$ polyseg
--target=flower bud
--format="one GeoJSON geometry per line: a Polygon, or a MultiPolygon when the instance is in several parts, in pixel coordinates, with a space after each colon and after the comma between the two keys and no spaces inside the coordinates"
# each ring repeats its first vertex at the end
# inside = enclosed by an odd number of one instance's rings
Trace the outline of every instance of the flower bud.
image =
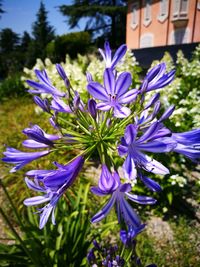
{"type": "Polygon", "coordinates": [[[95,118],[96,118],[97,113],[96,108],[96,101],[92,99],[89,99],[88,102],[88,110],[92,117],[95,118]]]}

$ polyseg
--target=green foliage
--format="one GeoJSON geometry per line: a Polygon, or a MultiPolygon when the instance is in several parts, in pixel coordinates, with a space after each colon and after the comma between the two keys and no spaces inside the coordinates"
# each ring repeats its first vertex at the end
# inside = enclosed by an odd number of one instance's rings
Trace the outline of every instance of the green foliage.
{"type": "Polygon", "coordinates": [[[10,97],[22,96],[26,95],[25,87],[24,86],[21,80],[21,76],[20,73],[15,73],[17,74],[8,77],[0,83],[0,101],[1,101],[10,97]]]}
{"type": "Polygon", "coordinates": [[[22,223],[20,216],[13,203],[7,191],[3,185],[2,189],[7,196],[7,199],[12,207],[18,223],[20,227],[17,232],[10,221],[8,216],[2,208],[0,208],[0,213],[9,227],[10,235],[15,244],[8,245],[0,244],[0,266],[64,266],[83,266],[82,263],[86,262],[87,251],[90,244],[93,233],[90,228],[90,223],[88,215],[89,210],[87,205],[88,201],[89,184],[84,184],[83,179],[79,185],[77,197],[76,198],[72,189],[68,190],[66,199],[60,200],[57,209],[58,211],[56,216],[57,222],[55,226],[48,224],[43,231],[38,229],[37,221],[36,217],[31,208],[29,209],[25,219],[22,223]]]}
{"type": "MultiPolygon", "coordinates": [[[[73,60],[76,56],[77,58],[77,54],[84,54],[89,51],[89,47],[91,47],[91,41],[90,34],[87,32],[73,32],[75,33],[71,33],[64,35],[58,36],[55,40],[54,45],[54,49],[53,54],[55,54],[55,60],[58,62],[62,61],[66,58],[65,57],[67,53],[73,60]]],[[[51,48],[52,50],[52,45],[51,48]]]]}
{"type": "Polygon", "coordinates": [[[19,36],[9,28],[6,28],[2,30],[0,34],[0,42],[1,52],[3,53],[7,53],[13,51],[19,43],[19,36]]]}
{"type": "Polygon", "coordinates": [[[60,11],[63,15],[68,17],[68,22],[71,28],[73,28],[77,26],[79,22],[82,18],[86,18],[87,20],[86,26],[85,30],[87,30],[94,34],[95,39],[97,34],[103,36],[103,39],[108,38],[113,48],[117,47],[120,43],[125,42],[126,14],[127,8],[126,6],[127,2],[123,0],[117,1],[114,0],[110,1],[106,0],[102,1],[92,0],[88,1],[88,0],[81,1],[79,0],[75,0],[72,5],[63,5],[59,7],[60,11]]]}

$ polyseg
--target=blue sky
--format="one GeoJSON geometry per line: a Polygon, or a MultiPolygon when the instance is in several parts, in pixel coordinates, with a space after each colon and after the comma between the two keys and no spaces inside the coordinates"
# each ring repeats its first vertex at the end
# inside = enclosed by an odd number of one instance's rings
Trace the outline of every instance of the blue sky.
{"type": "MultiPolygon", "coordinates": [[[[2,8],[7,12],[2,15],[0,21],[0,30],[4,28],[11,28],[15,33],[21,34],[25,31],[31,33],[31,28],[32,24],[36,21],[36,14],[40,6],[40,0],[2,0],[2,8]]],[[[84,20],[82,24],[81,22],[80,28],[75,28],[72,30],[70,30],[66,22],[67,18],[62,15],[55,7],[64,4],[69,5],[74,1],[70,0],[43,0],[45,7],[48,12],[48,20],[50,24],[54,27],[57,35],[68,33],[72,31],[81,31],[84,27],[84,20]]]]}

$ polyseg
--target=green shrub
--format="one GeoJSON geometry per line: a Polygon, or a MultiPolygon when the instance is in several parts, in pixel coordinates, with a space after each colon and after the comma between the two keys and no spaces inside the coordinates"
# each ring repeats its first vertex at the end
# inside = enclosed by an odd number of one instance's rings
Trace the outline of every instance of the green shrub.
{"type": "Polygon", "coordinates": [[[20,96],[28,95],[26,92],[25,88],[22,81],[21,80],[21,74],[19,73],[17,73],[13,75],[8,77],[0,83],[0,101],[1,101],[5,98],[20,96]]]}

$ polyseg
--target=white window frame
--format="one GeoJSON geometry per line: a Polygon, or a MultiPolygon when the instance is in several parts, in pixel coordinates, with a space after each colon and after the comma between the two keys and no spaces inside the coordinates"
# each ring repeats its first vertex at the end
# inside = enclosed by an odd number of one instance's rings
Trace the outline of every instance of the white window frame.
{"type": "Polygon", "coordinates": [[[145,27],[146,25],[146,27],[150,24],[152,20],[152,16],[151,11],[152,0],[145,0],[144,12],[144,16],[143,23],[145,27]]]}
{"type": "Polygon", "coordinates": [[[160,3],[160,11],[158,17],[157,17],[158,19],[161,23],[165,21],[168,17],[169,7],[169,0],[161,0],[160,3]]]}
{"type": "Polygon", "coordinates": [[[140,48],[154,47],[153,46],[154,40],[154,35],[151,33],[147,33],[143,34],[140,38],[140,48]],[[148,42],[149,40],[149,44],[148,45],[144,45],[144,43],[143,45],[144,39],[149,39],[148,42]]]}
{"type": "Polygon", "coordinates": [[[137,1],[131,5],[131,12],[132,10],[131,17],[131,23],[130,25],[133,30],[137,28],[139,21],[139,1],[137,1]]]}
{"type": "Polygon", "coordinates": [[[174,0],[172,1],[173,5],[173,20],[182,19],[187,18],[188,16],[188,10],[189,4],[189,0],[174,0]],[[182,8],[182,6],[185,1],[186,8],[184,9],[186,10],[181,10],[182,8]]]}

